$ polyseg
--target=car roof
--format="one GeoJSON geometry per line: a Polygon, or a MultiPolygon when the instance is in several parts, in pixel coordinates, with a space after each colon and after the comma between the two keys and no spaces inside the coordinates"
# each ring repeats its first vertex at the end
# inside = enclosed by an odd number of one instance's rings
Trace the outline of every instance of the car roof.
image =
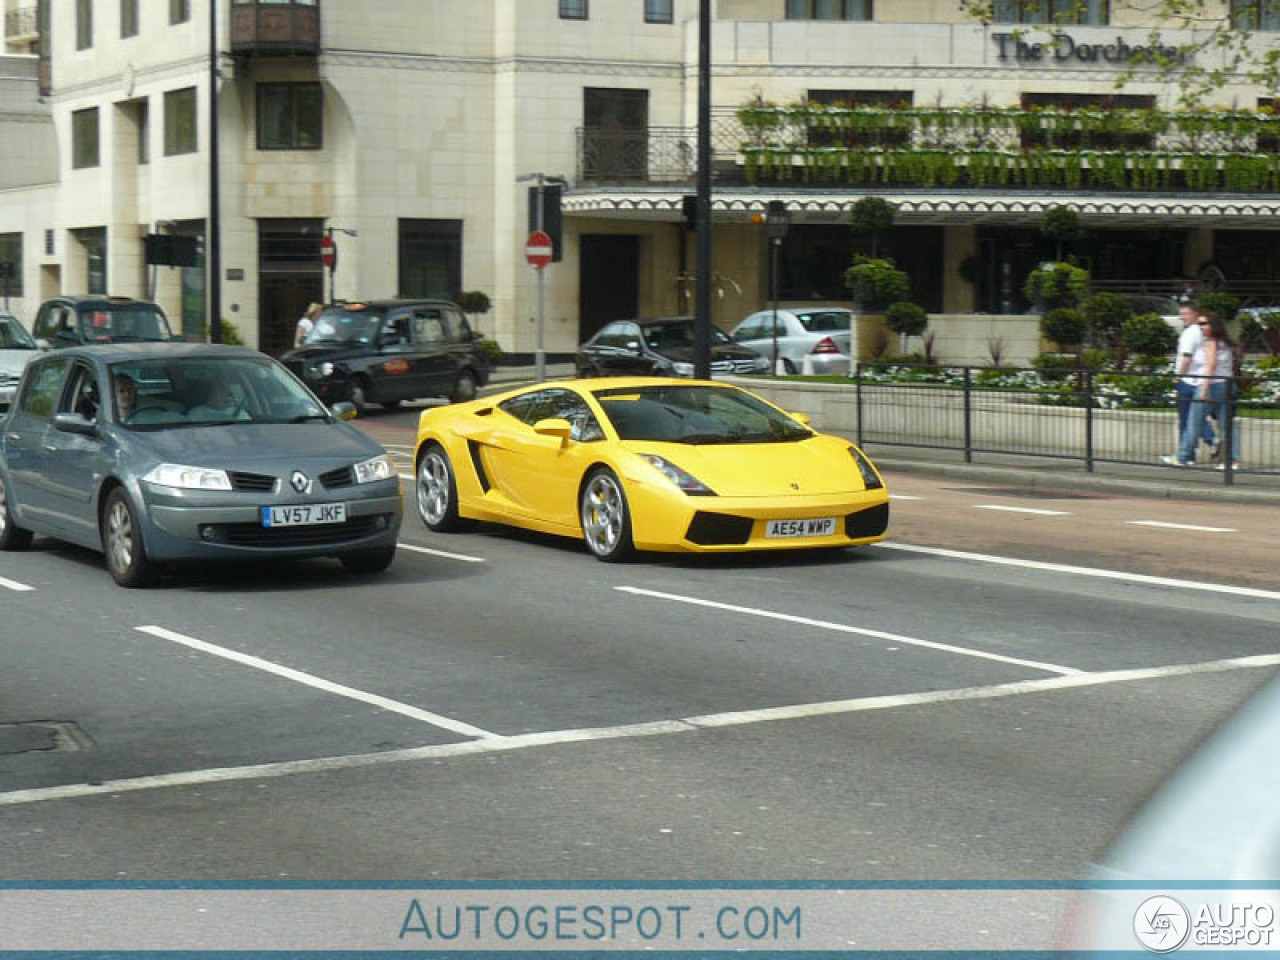
{"type": "Polygon", "coordinates": [[[265,354],[248,347],[192,342],[168,341],[108,343],[68,347],[46,355],[61,357],[82,357],[97,360],[104,363],[161,359],[183,359],[195,357],[254,357],[265,358],[265,354]]]}
{"type": "Polygon", "coordinates": [[[358,313],[365,310],[382,310],[413,305],[456,306],[452,301],[442,299],[426,298],[386,298],[363,300],[355,298],[341,302],[323,305],[325,310],[332,309],[348,309],[352,307],[359,307],[358,313]]]}
{"type": "Polygon", "coordinates": [[[158,307],[154,302],[125,296],[77,294],[60,294],[48,298],[43,302],[66,302],[79,306],[89,304],[115,304],[119,305],[134,304],[145,304],[158,307]]]}

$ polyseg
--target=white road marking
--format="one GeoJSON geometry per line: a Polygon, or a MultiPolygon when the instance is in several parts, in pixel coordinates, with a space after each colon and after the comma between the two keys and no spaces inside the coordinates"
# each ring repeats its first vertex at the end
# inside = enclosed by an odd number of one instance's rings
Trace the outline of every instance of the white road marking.
{"type": "Polygon", "coordinates": [[[1157,667],[1098,672],[930,692],[831,701],[607,727],[558,730],[388,751],[179,772],[91,783],[80,783],[0,793],[0,807],[148,790],[332,772],[397,763],[440,759],[587,742],[678,734],[714,728],[953,702],[1001,698],[1179,676],[1280,666],[1280,654],[1157,667]]]}
{"type": "Polygon", "coordinates": [[[1216,533],[1234,533],[1239,531],[1234,528],[1229,528],[1205,526],[1155,521],[1126,521],[1127,524],[1186,531],[1216,533]]]}
{"type": "Polygon", "coordinates": [[[157,626],[142,626],[135,629],[140,632],[179,644],[324,691],[355,700],[395,713],[465,736],[492,739],[498,735],[466,723],[377,695],[336,683],[244,653],[216,645],[157,626]]]}
{"type": "Polygon", "coordinates": [[[383,443],[382,446],[388,450],[401,450],[412,451],[416,448],[414,445],[383,443]]]}
{"type": "Polygon", "coordinates": [[[798,624],[836,632],[854,634],[951,653],[1015,665],[1063,675],[1074,675],[1084,672],[1074,668],[1005,656],[975,649],[914,638],[878,630],[855,627],[838,623],[680,595],[626,586],[616,586],[615,590],[639,596],[709,608],[798,624]]]}
{"type": "Polygon", "coordinates": [[[1069,512],[1053,510],[1002,505],[974,505],[974,509],[978,509],[1049,516],[1070,516],[1069,512]]]}
{"type": "Polygon", "coordinates": [[[926,499],[920,496],[897,494],[891,494],[889,500],[903,500],[916,501],[926,499]]]}
{"type": "Polygon", "coordinates": [[[880,542],[871,545],[878,548],[1037,570],[1129,582],[1146,585],[1162,586],[1272,600],[1280,600],[1280,591],[1274,591],[1223,584],[1216,584],[1124,572],[1013,558],[897,543],[880,542]]]}
{"type": "Polygon", "coordinates": [[[399,473],[398,476],[402,479],[411,481],[415,481],[416,477],[412,474],[399,473]]]}
{"type": "Polygon", "coordinates": [[[470,563],[483,563],[487,562],[485,558],[471,556],[443,551],[400,542],[397,547],[410,551],[470,563]]]}
{"type": "Polygon", "coordinates": [[[1,577],[0,578],[0,586],[15,592],[22,592],[33,591],[36,589],[29,585],[1,577]]]}

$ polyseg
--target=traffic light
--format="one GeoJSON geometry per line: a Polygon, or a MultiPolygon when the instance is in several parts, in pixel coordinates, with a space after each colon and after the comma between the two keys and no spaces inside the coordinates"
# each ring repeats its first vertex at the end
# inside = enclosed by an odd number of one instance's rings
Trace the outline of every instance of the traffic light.
{"type": "Polygon", "coordinates": [[[697,214],[698,198],[694,195],[684,195],[682,198],[682,215],[685,231],[696,232],[698,220],[697,214]]]}

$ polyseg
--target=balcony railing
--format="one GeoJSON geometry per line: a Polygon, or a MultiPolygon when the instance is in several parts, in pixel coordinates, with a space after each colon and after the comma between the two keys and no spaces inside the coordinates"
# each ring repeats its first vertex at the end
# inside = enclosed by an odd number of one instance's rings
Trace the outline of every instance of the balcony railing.
{"type": "Polygon", "coordinates": [[[319,2],[258,2],[254,0],[238,0],[231,6],[231,51],[234,56],[317,56],[320,50],[319,2]]]}
{"type": "MultiPolygon", "coordinates": [[[[974,109],[829,109],[816,107],[720,109],[712,112],[713,176],[718,182],[753,184],[808,183],[816,186],[987,189],[1041,189],[1121,192],[1280,193],[1280,115],[1234,112],[1182,114],[1143,110],[1085,111],[974,109]]],[[[655,127],[638,131],[578,129],[579,182],[594,185],[691,182],[696,170],[696,132],[693,128],[655,127]]]]}

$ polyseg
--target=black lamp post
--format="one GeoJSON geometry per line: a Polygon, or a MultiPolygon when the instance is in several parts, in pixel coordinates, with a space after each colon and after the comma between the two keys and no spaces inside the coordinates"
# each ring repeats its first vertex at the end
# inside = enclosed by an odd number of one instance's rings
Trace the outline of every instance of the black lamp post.
{"type": "Polygon", "coordinates": [[[210,152],[208,192],[209,196],[209,213],[206,223],[207,292],[206,296],[207,324],[210,342],[220,344],[222,335],[221,307],[220,194],[218,101],[219,57],[217,22],[218,0],[210,0],[209,19],[209,148],[210,152]]]}
{"type": "Polygon", "coordinates": [[[781,244],[788,231],[790,223],[790,213],[784,201],[768,201],[766,210],[765,227],[770,247],[769,288],[772,305],[772,361],[773,373],[777,372],[779,358],[777,305],[778,293],[778,255],[781,244]]]}

